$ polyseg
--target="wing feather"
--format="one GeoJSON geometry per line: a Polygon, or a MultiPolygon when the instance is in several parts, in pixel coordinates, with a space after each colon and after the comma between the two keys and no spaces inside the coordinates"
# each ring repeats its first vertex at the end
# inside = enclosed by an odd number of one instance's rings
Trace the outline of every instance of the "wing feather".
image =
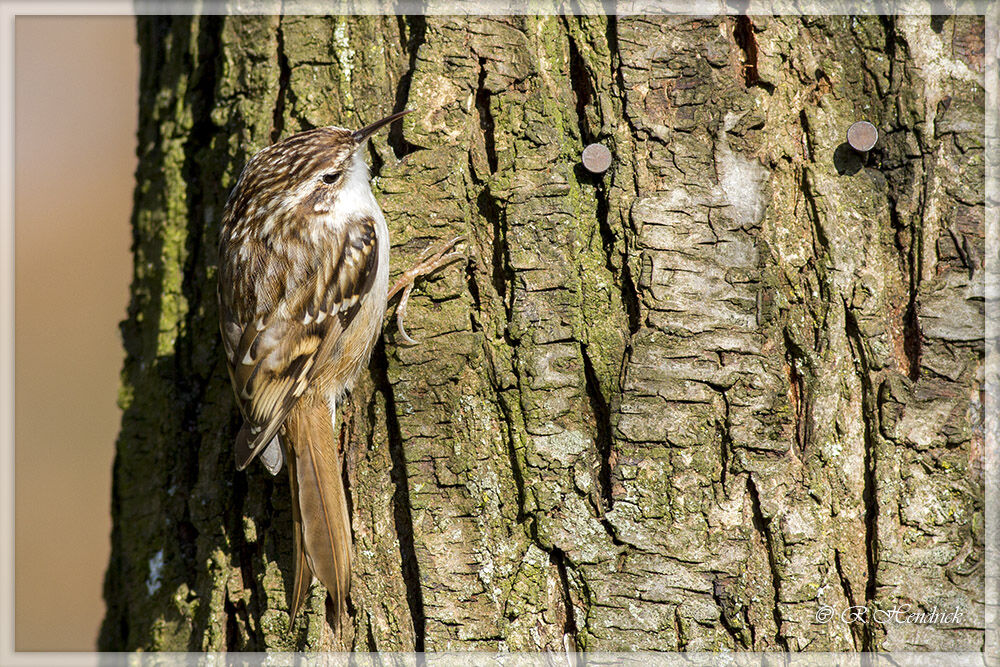
{"type": "Polygon", "coordinates": [[[343,333],[351,324],[365,295],[371,291],[377,271],[378,243],[374,219],[363,216],[344,225],[329,252],[322,253],[330,261],[321,261],[295,286],[277,286],[262,282],[252,283],[262,272],[250,272],[245,287],[256,295],[255,303],[269,307],[268,312],[240,314],[226,311],[227,299],[219,294],[224,316],[223,334],[231,378],[249,432],[237,440],[237,469],[244,469],[279,431],[291,409],[319,371],[324,368],[343,333]],[[284,295],[278,304],[268,296],[275,294],[284,295]]]}

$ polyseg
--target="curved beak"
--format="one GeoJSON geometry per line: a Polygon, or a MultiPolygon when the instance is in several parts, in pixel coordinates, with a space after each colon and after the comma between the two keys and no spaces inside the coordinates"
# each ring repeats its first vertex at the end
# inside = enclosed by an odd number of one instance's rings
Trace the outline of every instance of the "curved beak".
{"type": "Polygon", "coordinates": [[[360,145],[366,141],[372,134],[381,128],[391,123],[414,110],[415,109],[406,109],[386,117],[352,133],[352,137],[356,145],[360,145]]]}

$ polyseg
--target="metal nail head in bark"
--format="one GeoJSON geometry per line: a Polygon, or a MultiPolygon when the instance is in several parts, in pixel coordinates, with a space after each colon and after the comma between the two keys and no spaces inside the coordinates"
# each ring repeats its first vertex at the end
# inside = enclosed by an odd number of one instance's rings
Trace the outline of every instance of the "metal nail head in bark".
{"type": "Polygon", "coordinates": [[[596,174],[602,174],[610,167],[612,156],[610,150],[602,144],[596,143],[592,143],[583,150],[582,157],[582,161],[585,168],[589,171],[596,174]]]}
{"type": "Polygon", "coordinates": [[[848,144],[857,151],[864,153],[873,148],[878,139],[878,132],[876,127],[871,123],[867,121],[857,121],[848,129],[847,138],[848,144]]]}

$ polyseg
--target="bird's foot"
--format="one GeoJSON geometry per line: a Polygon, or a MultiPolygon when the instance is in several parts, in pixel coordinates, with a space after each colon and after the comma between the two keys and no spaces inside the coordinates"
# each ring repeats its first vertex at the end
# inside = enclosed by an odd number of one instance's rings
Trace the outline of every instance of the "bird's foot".
{"type": "Polygon", "coordinates": [[[417,264],[404,272],[389,291],[386,300],[391,300],[398,292],[403,291],[396,312],[397,328],[402,339],[409,344],[413,345],[418,343],[406,333],[403,323],[408,303],[408,299],[417,278],[427,275],[465,255],[461,250],[454,250],[455,246],[464,240],[464,236],[458,236],[448,241],[425,250],[417,264]]]}

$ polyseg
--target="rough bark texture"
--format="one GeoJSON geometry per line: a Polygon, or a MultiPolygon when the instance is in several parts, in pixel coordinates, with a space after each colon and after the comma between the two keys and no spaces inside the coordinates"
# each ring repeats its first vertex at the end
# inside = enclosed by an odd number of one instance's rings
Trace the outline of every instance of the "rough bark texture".
{"type": "Polygon", "coordinates": [[[113,552],[105,586],[109,608],[99,645],[106,650],[562,650],[567,641],[581,650],[981,650],[983,639],[983,445],[984,29],[982,17],[424,17],[139,17],[142,70],[132,300],[123,335],[128,354],[120,399],[125,412],[115,468],[113,552]],[[356,555],[346,631],[332,636],[322,586],[314,584],[305,613],[289,628],[292,536],[287,477],[271,478],[259,464],[236,474],[231,449],[238,422],[218,340],[214,282],[218,226],[223,203],[247,157],[279,136],[329,123],[356,127],[407,106],[417,109],[397,131],[375,138],[370,151],[376,190],[393,234],[393,274],[409,266],[429,244],[464,233],[469,257],[419,285],[409,304],[408,329],[421,345],[403,345],[391,323],[341,422],[356,555]],[[952,624],[844,622],[838,612],[854,605],[889,608],[962,613],[952,624]],[[860,118],[874,122],[882,136],[871,154],[860,156],[843,144],[848,126],[860,118]],[[602,178],[582,170],[581,149],[596,140],[611,148],[615,162],[602,178]],[[826,623],[816,619],[824,604],[838,614],[826,623]]]}

